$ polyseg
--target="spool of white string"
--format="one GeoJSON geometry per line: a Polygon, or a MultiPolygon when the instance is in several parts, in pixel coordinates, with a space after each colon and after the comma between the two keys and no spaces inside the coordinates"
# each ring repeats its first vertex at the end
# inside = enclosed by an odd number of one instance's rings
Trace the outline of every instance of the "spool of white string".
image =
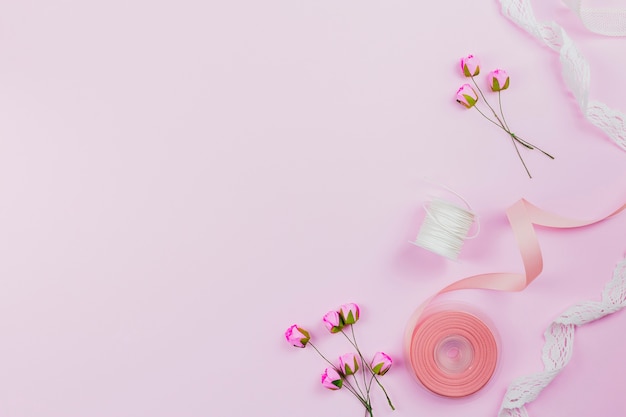
{"type": "Polygon", "coordinates": [[[451,203],[438,199],[433,199],[429,205],[424,207],[426,214],[415,241],[411,243],[452,260],[457,260],[465,240],[477,237],[478,231],[472,236],[468,236],[469,231],[473,224],[476,217],[469,207],[465,209],[451,203]]]}

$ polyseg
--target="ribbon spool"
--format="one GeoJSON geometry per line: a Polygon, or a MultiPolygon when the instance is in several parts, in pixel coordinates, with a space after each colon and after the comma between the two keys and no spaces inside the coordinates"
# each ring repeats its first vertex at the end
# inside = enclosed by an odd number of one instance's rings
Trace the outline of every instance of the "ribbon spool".
{"type": "Polygon", "coordinates": [[[469,231],[477,218],[468,202],[461,196],[447,187],[441,186],[458,197],[464,202],[467,208],[462,208],[457,205],[438,198],[431,200],[430,204],[424,206],[426,214],[415,241],[410,243],[452,260],[457,260],[465,240],[475,238],[479,232],[479,223],[477,222],[477,230],[472,236],[468,236],[469,231]]]}
{"type": "Polygon", "coordinates": [[[497,368],[499,352],[498,336],[492,325],[477,312],[466,307],[460,308],[447,304],[429,308],[421,314],[419,320],[410,331],[406,354],[412,371],[420,384],[433,393],[450,398],[459,398],[471,395],[483,388],[492,378],[497,368]]]}

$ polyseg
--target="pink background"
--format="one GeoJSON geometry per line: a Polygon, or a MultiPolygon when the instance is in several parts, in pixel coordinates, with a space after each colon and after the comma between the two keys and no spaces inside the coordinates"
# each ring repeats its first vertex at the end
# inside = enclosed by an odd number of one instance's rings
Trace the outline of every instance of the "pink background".
{"type": "MultiPolygon", "coordinates": [[[[626,213],[590,228],[566,231],[537,229],[545,260],[544,273],[522,294],[470,291],[450,297],[479,305],[498,327],[503,351],[498,371],[490,386],[463,402],[438,398],[418,387],[403,364],[401,344],[406,319],[424,299],[448,283],[478,272],[523,271],[519,255],[503,211],[522,196],[548,210],[579,219],[598,219],[626,201],[626,153],[585,120],[561,80],[558,56],[501,16],[498,2],[251,0],[110,0],[105,2],[25,0],[0,4],[0,417],[362,415],[361,406],[346,392],[327,392],[318,382],[324,364],[311,349],[291,349],[283,339],[283,330],[294,322],[311,329],[318,346],[333,357],[350,350],[343,338],[326,333],[320,317],[344,302],[359,302],[363,317],[355,328],[364,352],[387,351],[397,362],[383,380],[399,410],[391,412],[377,392],[374,402],[376,416],[495,416],[508,383],[515,377],[539,371],[543,329],[570,304],[597,298],[626,250],[626,213]],[[528,151],[524,156],[535,178],[529,181],[504,134],[454,101],[454,92],[466,80],[458,73],[457,60],[470,52],[482,59],[484,71],[503,66],[511,75],[511,88],[502,97],[512,129],[556,155],[556,161],[528,151]],[[481,217],[482,235],[466,245],[457,264],[406,243],[415,238],[430,190],[422,183],[425,176],[463,193],[481,217]]],[[[573,362],[528,409],[531,415],[601,416],[626,414],[625,311],[577,330],[573,362]]],[[[559,1],[533,2],[538,18],[561,23],[591,63],[591,96],[624,112],[626,39],[594,36],[559,1]]]]}

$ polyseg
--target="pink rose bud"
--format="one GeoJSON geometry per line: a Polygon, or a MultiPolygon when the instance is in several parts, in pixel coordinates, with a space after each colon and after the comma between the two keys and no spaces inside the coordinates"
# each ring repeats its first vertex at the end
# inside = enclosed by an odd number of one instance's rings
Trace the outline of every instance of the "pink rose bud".
{"type": "Polygon", "coordinates": [[[296,347],[304,348],[310,339],[310,335],[308,331],[299,327],[295,324],[287,329],[285,333],[285,337],[287,341],[291,344],[296,347]]]}
{"type": "Polygon", "coordinates": [[[358,370],[360,366],[360,362],[358,356],[353,353],[347,353],[339,357],[339,367],[342,372],[346,375],[350,375],[355,374],[358,370]]]}
{"type": "Polygon", "coordinates": [[[342,319],[345,324],[348,325],[356,323],[358,320],[360,315],[360,311],[358,305],[353,303],[349,303],[341,306],[339,312],[342,319]]]}
{"type": "Polygon", "coordinates": [[[392,359],[386,354],[382,352],[376,352],[371,362],[371,367],[374,374],[383,376],[390,368],[392,364],[392,359]]]}
{"type": "Polygon", "coordinates": [[[467,77],[477,76],[480,72],[479,60],[472,55],[468,55],[467,57],[461,59],[460,63],[463,74],[467,77]]]}
{"type": "Polygon", "coordinates": [[[507,89],[509,86],[509,77],[506,71],[501,69],[497,69],[492,71],[488,74],[488,80],[490,87],[492,91],[496,92],[507,89]]]}
{"type": "Polygon", "coordinates": [[[464,105],[465,107],[470,108],[474,106],[477,102],[478,98],[476,91],[468,84],[465,84],[459,88],[456,95],[456,101],[464,105]]]}
{"type": "Polygon", "coordinates": [[[327,328],[331,333],[336,333],[342,330],[344,324],[341,318],[339,313],[336,311],[330,311],[323,317],[323,321],[327,328]]]}
{"type": "Polygon", "coordinates": [[[325,388],[333,390],[337,390],[341,388],[343,384],[341,377],[335,369],[331,368],[326,368],[321,377],[321,383],[325,388]]]}

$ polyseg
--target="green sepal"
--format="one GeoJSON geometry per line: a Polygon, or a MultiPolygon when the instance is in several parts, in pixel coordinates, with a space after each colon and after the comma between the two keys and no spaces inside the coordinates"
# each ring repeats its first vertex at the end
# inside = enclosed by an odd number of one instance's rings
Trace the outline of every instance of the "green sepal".
{"type": "Polygon", "coordinates": [[[468,67],[466,66],[468,65],[464,65],[463,70],[465,76],[467,77],[471,77],[472,75],[469,71],[468,67]]]}
{"type": "Polygon", "coordinates": [[[352,312],[353,311],[350,311],[347,318],[345,318],[345,323],[348,324],[353,324],[357,321],[356,320],[352,312]]]}
{"type": "Polygon", "coordinates": [[[342,388],[343,383],[342,379],[337,379],[339,380],[332,381],[332,384],[338,387],[338,388],[342,388]]]}
{"type": "Polygon", "coordinates": [[[501,90],[499,82],[494,76],[492,85],[491,87],[494,92],[497,92],[501,90]]]}
{"type": "Polygon", "coordinates": [[[298,330],[301,334],[305,336],[306,337],[301,338],[300,341],[303,346],[306,346],[310,339],[310,335],[309,332],[304,329],[300,328],[298,328],[298,330]]]}
{"type": "Polygon", "coordinates": [[[382,370],[383,363],[378,363],[372,370],[372,372],[375,374],[380,374],[381,368],[382,370]]]}
{"type": "MultiPolygon", "coordinates": [[[[474,106],[476,104],[477,100],[470,96],[463,94],[464,98],[467,100],[468,104],[466,104],[466,107],[470,108],[474,106]]],[[[464,102],[463,104],[465,104],[464,102]]]]}
{"type": "Polygon", "coordinates": [[[504,90],[508,88],[509,86],[510,77],[509,79],[508,76],[503,87],[502,86],[502,90],[504,90]]]}

